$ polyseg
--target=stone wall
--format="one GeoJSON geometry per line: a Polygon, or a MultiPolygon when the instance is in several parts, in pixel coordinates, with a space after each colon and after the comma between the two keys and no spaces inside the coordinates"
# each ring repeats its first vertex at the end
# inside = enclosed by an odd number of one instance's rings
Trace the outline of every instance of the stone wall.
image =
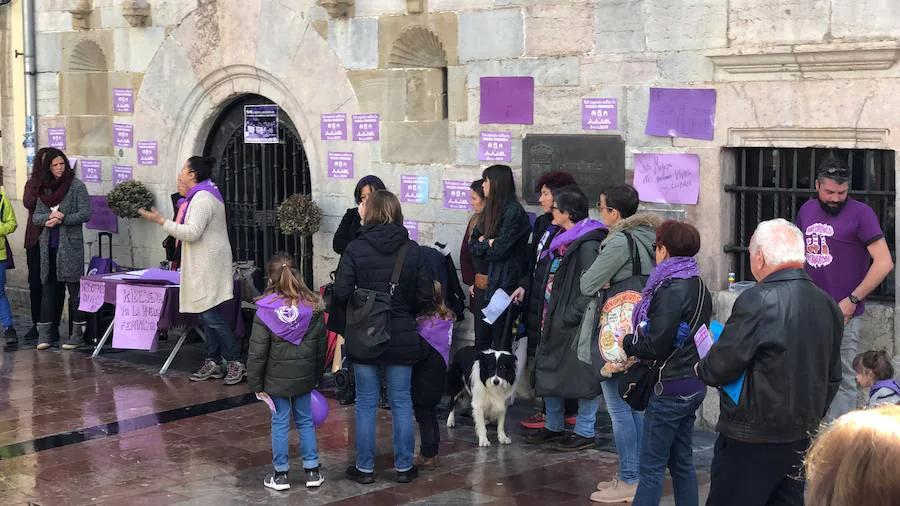
{"type": "MultiPolygon", "coordinates": [[[[143,18],[128,11],[120,0],[91,0],[89,12],[78,12],[76,0],[38,1],[39,144],[46,144],[46,127],[67,126],[72,154],[101,159],[107,182],[112,163],[130,164],[163,202],[174,187],[174,177],[183,159],[201,149],[218,114],[241,93],[257,93],[277,102],[297,127],[310,160],[313,194],[327,212],[322,231],[314,236],[315,283],[323,283],[338,259],[330,248],[331,236],[352,199],[353,181],[328,180],[325,167],[327,151],[354,151],[356,176],[375,172],[396,190],[402,173],[430,176],[429,202],[404,206],[406,217],[420,222],[420,242],[460,244],[467,213],[444,210],[441,204],[441,179],[469,180],[478,178],[484,165],[477,160],[478,135],[481,130],[511,130],[514,139],[511,165],[521,179],[521,138],[532,133],[582,134],[579,105],[583,97],[616,97],[619,107],[618,134],[626,141],[626,178],[630,178],[633,152],[691,152],[701,157],[701,196],[697,206],[671,206],[700,227],[703,243],[699,261],[712,288],[723,288],[731,263],[721,249],[732,237],[732,198],[722,190],[734,175],[726,147],[832,147],[897,149],[896,116],[900,88],[897,39],[900,13],[892,0],[550,0],[536,2],[521,0],[357,0],[347,16],[333,17],[314,0],[151,0],[143,18]],[[715,135],[712,142],[645,135],[649,86],[712,87],[718,92],[715,135]],[[531,75],[535,81],[534,125],[480,125],[480,77],[531,75]],[[383,118],[380,143],[319,141],[318,114],[376,112],[383,118]],[[135,166],[134,150],[112,149],[109,131],[111,121],[134,123],[136,137],[160,140],[160,165],[152,170],[135,166]],[[123,84],[137,88],[135,114],[123,115],[109,111],[109,89],[123,84]],[[425,7],[422,13],[406,12],[414,4],[425,7]]],[[[154,264],[161,255],[161,231],[144,223],[123,224],[113,250],[123,263],[154,264]]],[[[91,184],[93,193],[108,192],[110,183],[91,184]]],[[[893,339],[894,331],[881,328],[884,339],[893,339]]]]}

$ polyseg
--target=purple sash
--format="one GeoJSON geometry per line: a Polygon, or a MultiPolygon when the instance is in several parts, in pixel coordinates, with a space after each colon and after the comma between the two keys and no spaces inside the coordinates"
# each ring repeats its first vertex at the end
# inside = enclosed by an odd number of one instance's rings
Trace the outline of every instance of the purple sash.
{"type": "Polygon", "coordinates": [[[453,325],[453,321],[442,319],[436,315],[432,315],[417,318],[417,331],[419,335],[441,355],[445,362],[445,366],[449,361],[449,355],[452,337],[453,325]]]}
{"type": "Polygon", "coordinates": [[[257,315],[273,334],[284,340],[296,345],[300,344],[309,326],[313,313],[312,307],[301,304],[297,306],[287,304],[289,303],[275,294],[271,294],[257,301],[257,315]]]}

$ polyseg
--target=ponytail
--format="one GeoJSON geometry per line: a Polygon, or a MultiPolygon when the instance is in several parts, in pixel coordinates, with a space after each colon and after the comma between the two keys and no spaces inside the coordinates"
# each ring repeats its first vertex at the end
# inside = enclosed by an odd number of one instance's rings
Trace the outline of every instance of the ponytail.
{"type": "Polygon", "coordinates": [[[285,253],[278,253],[270,261],[267,268],[267,287],[263,296],[275,294],[287,300],[292,305],[302,304],[312,306],[314,310],[322,310],[324,306],[320,296],[307,287],[296,268],[292,256],[285,253]]]}
{"type": "Polygon", "coordinates": [[[883,349],[876,351],[871,350],[861,353],[854,358],[853,367],[855,371],[860,372],[864,369],[871,370],[877,382],[878,381],[892,379],[894,375],[894,369],[887,351],[883,349]]]}

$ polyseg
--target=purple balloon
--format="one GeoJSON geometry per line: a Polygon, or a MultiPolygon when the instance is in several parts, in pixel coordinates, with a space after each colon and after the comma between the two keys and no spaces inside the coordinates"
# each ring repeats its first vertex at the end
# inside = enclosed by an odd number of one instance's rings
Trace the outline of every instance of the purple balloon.
{"type": "Polygon", "coordinates": [[[315,427],[320,427],[327,418],[329,411],[329,406],[327,400],[321,393],[316,390],[312,390],[310,400],[312,416],[315,427]]]}

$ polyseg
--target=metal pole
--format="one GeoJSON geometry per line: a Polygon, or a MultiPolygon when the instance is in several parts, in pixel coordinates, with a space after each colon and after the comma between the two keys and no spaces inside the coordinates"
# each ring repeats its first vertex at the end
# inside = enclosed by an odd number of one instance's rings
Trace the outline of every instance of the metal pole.
{"type": "Polygon", "coordinates": [[[25,91],[26,104],[25,102],[26,117],[25,131],[23,145],[26,151],[27,169],[28,172],[32,166],[35,154],[36,140],[37,106],[36,62],[35,21],[35,0],[23,0],[23,23],[24,45],[25,91]]]}

